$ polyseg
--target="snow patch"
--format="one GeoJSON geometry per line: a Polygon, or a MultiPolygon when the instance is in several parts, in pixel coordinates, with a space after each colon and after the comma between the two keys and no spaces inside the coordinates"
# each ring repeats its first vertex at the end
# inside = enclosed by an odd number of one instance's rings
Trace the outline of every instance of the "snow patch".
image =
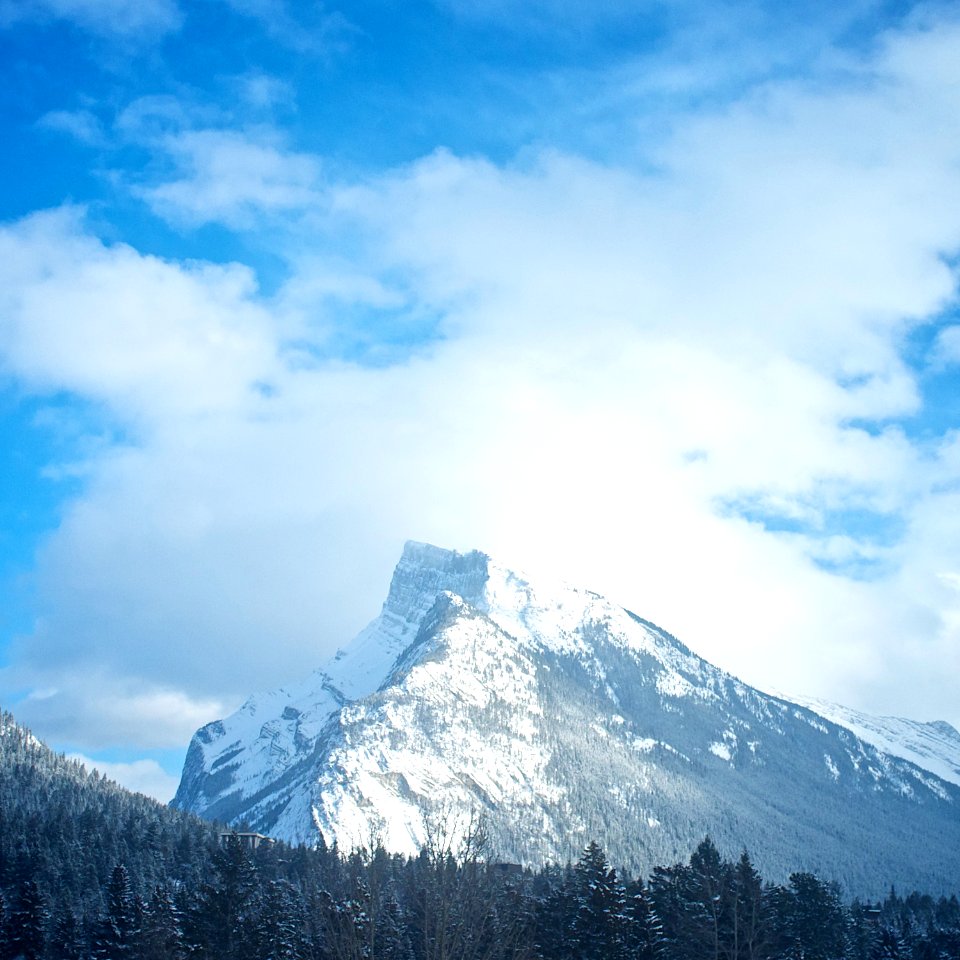
{"type": "Polygon", "coordinates": [[[688,697],[693,693],[694,689],[691,683],[678,673],[672,671],[668,671],[661,674],[657,679],[656,686],[659,693],[664,696],[678,699],[688,697]]]}
{"type": "Polygon", "coordinates": [[[709,745],[710,752],[729,763],[732,759],[732,752],[730,746],[724,742],[714,742],[709,745]]]}

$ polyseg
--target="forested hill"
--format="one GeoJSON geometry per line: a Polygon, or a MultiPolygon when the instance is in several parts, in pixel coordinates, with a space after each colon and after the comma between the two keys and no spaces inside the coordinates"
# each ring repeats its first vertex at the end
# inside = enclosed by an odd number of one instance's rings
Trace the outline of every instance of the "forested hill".
{"type": "Polygon", "coordinates": [[[44,897],[69,907],[79,915],[97,913],[104,905],[104,890],[116,864],[125,864],[135,888],[142,891],[168,882],[195,882],[204,875],[217,839],[216,827],[194,816],[175,811],[143,795],[129,792],[101,775],[50,750],[7,712],[0,711],[0,890],[12,890],[27,878],[35,882],[44,897]]]}
{"type": "Polygon", "coordinates": [[[934,960],[960,957],[960,902],[955,898],[891,894],[880,904],[845,903],[841,890],[809,873],[797,872],[784,884],[766,884],[745,853],[728,859],[706,838],[684,863],[655,868],[644,880],[622,876],[609,864],[602,848],[591,842],[574,866],[524,870],[509,864],[485,863],[482,824],[462,832],[440,823],[419,857],[390,856],[382,847],[350,853],[266,843],[249,853],[235,836],[221,846],[214,827],[126,791],[56,755],[2,713],[0,723],[0,960],[369,960],[796,960],[881,960],[887,958],[934,960]],[[454,849],[449,840],[454,835],[468,838],[454,849]]]}

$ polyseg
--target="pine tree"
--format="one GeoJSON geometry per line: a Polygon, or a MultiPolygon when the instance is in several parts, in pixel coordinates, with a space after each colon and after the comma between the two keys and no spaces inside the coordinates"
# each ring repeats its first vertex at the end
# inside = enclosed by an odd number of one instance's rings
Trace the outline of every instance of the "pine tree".
{"type": "Polygon", "coordinates": [[[865,905],[858,900],[854,900],[849,909],[846,936],[846,946],[845,957],[849,960],[870,960],[879,936],[879,931],[874,912],[869,903],[865,905]]]}
{"type": "Polygon", "coordinates": [[[104,960],[123,960],[136,957],[139,950],[140,924],[141,918],[127,868],[119,863],[113,870],[107,890],[107,905],[106,914],[102,919],[95,947],[95,956],[104,960]]]}
{"type": "Polygon", "coordinates": [[[642,880],[637,880],[628,890],[626,909],[627,921],[625,935],[626,956],[633,960],[655,960],[660,938],[659,923],[647,890],[642,880]]]}
{"type": "MultiPolygon", "coordinates": [[[[377,957],[383,960],[413,960],[413,953],[408,928],[408,916],[400,901],[401,893],[397,882],[393,875],[387,875],[384,863],[379,866],[381,876],[376,885],[378,890],[378,905],[376,917],[377,931],[377,957]]],[[[378,862],[376,854],[370,870],[375,875],[378,870],[378,862]]]]}
{"type": "Polygon", "coordinates": [[[39,960],[43,957],[46,943],[47,907],[36,883],[30,878],[21,883],[19,898],[10,918],[7,938],[10,957],[26,960],[39,960]]]}
{"type": "Polygon", "coordinates": [[[265,960],[300,960],[305,954],[302,932],[304,926],[294,888],[286,880],[274,880],[267,886],[258,932],[260,939],[259,956],[265,960]]]}
{"type": "Polygon", "coordinates": [[[772,955],[773,943],[771,928],[771,910],[760,875],[753,866],[748,854],[745,849],[732,872],[731,880],[733,891],[732,903],[731,942],[727,955],[733,960],[765,960],[772,955]]]}
{"type": "Polygon", "coordinates": [[[733,939],[732,923],[731,870],[723,860],[711,839],[707,837],[699,844],[690,858],[689,887],[687,892],[691,909],[690,919],[691,923],[690,934],[704,960],[719,960],[722,956],[731,954],[731,943],[733,939]]]}
{"type": "Polygon", "coordinates": [[[536,913],[534,929],[534,942],[539,955],[550,960],[564,960],[572,954],[572,925],[576,912],[574,905],[576,901],[573,878],[573,867],[568,863],[563,874],[546,874],[547,889],[541,897],[536,913]]]}
{"type": "Polygon", "coordinates": [[[198,960],[206,955],[209,924],[206,909],[209,887],[203,886],[198,890],[192,890],[182,886],[174,893],[174,904],[180,923],[181,935],[184,954],[188,960],[198,960]]]}
{"type": "Polygon", "coordinates": [[[166,887],[156,886],[144,911],[142,938],[143,960],[182,960],[186,955],[181,911],[166,887]]]}
{"type": "Polygon", "coordinates": [[[84,952],[83,935],[75,914],[70,905],[59,905],[53,918],[53,927],[50,939],[50,948],[49,953],[57,960],[79,960],[84,952]]]}
{"type": "Polygon", "coordinates": [[[705,838],[694,851],[687,865],[678,864],[669,868],[655,868],[650,881],[650,893],[662,932],[661,946],[666,956],[680,960],[718,960],[736,955],[736,903],[732,868],[722,858],[710,838],[705,838]]]}
{"type": "Polygon", "coordinates": [[[218,960],[245,960],[252,951],[259,909],[259,882],[254,866],[238,837],[231,835],[213,857],[214,883],[206,888],[202,903],[203,946],[207,955],[218,960]]]}
{"type": "Polygon", "coordinates": [[[846,936],[846,918],[836,885],[823,882],[811,873],[799,872],[791,875],[789,888],[779,888],[777,896],[782,955],[795,960],[834,960],[844,955],[846,936]]]}
{"type": "Polygon", "coordinates": [[[690,869],[685,864],[677,864],[669,867],[655,866],[649,879],[648,890],[659,931],[659,949],[666,960],[686,960],[687,954],[685,947],[685,920],[689,907],[686,891],[689,882],[687,878],[690,869]]]}
{"type": "Polygon", "coordinates": [[[584,851],[574,870],[576,916],[573,925],[573,938],[578,956],[584,960],[619,960],[625,956],[626,914],[626,893],[614,869],[610,867],[602,850],[596,842],[591,842],[584,851]]]}
{"type": "Polygon", "coordinates": [[[881,929],[876,943],[870,955],[870,960],[910,960],[912,953],[905,938],[893,929],[886,927],[881,929]]]}

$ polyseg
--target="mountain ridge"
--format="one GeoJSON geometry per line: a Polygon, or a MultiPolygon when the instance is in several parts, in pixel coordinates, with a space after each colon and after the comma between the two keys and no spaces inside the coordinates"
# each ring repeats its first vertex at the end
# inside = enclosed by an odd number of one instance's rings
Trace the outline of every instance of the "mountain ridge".
{"type": "Polygon", "coordinates": [[[960,785],[960,731],[944,720],[918,721],[902,717],[873,715],[822,699],[806,697],[793,697],[793,701],[854,733],[859,738],[873,745],[883,752],[905,759],[947,781],[960,785]]]}
{"type": "Polygon", "coordinates": [[[247,702],[236,715],[197,731],[174,804],[208,816],[244,822],[293,842],[335,842],[346,849],[377,836],[391,849],[414,854],[426,837],[429,819],[447,810],[483,812],[496,856],[520,863],[564,862],[592,838],[600,841],[617,861],[635,870],[679,858],[705,833],[730,846],[748,846],[772,877],[788,863],[833,875],[865,892],[872,876],[900,876],[905,884],[935,886],[960,867],[957,854],[937,852],[926,861],[916,853],[917,837],[937,832],[960,841],[960,788],[877,748],[806,707],[761,692],[701,659],[670,634],[597,594],[563,584],[539,584],[476,551],[465,554],[411,542],[405,548],[380,615],[328,664],[298,685],[247,702]]]}

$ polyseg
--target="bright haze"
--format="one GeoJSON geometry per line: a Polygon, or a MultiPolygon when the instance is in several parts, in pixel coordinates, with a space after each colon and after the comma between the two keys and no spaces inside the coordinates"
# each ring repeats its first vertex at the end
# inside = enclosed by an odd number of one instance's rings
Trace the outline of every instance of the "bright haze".
{"type": "Polygon", "coordinates": [[[664,627],[711,661],[761,688],[827,698],[873,713],[960,723],[960,318],[956,312],[960,217],[960,25],[955,4],[539,1],[286,3],[280,0],[0,0],[0,217],[0,703],[58,748],[83,755],[126,783],[168,799],[191,732],[237,707],[247,694],[309,673],[377,614],[405,538],[488,552],[506,564],[591,587],[664,627]]]}

